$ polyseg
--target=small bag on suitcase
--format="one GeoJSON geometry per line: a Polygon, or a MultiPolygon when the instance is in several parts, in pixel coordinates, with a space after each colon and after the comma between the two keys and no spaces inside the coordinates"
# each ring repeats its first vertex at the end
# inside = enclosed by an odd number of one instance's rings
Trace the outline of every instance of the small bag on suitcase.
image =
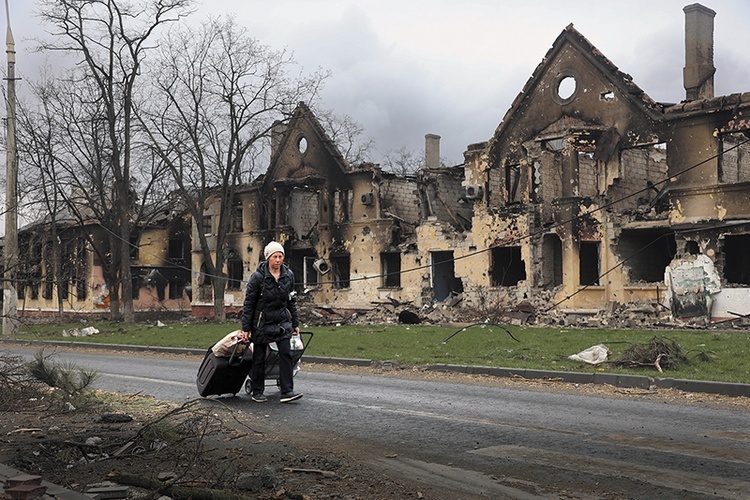
{"type": "Polygon", "coordinates": [[[198,371],[196,382],[200,396],[231,394],[236,395],[242,388],[252,366],[250,349],[245,349],[244,343],[235,343],[231,356],[215,356],[213,348],[209,348],[198,371]]]}

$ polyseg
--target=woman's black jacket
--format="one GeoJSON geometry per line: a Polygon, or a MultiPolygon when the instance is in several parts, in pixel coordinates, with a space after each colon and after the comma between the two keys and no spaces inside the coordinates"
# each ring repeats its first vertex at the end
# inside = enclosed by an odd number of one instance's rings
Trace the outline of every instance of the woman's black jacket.
{"type": "Polygon", "coordinates": [[[247,286],[241,323],[243,331],[251,332],[251,341],[255,343],[268,343],[291,337],[293,331],[299,324],[294,287],[294,274],[287,265],[282,265],[278,281],[270,272],[268,262],[263,260],[249,279],[247,286]]]}

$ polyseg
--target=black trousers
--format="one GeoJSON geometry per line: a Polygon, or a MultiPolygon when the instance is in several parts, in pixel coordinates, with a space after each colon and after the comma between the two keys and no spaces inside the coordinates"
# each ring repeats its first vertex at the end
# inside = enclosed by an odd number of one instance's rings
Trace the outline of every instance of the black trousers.
{"type": "MultiPolygon", "coordinates": [[[[278,355],[277,362],[279,370],[279,386],[282,394],[293,391],[293,360],[290,345],[290,339],[285,339],[276,342],[278,350],[278,355]]],[[[265,388],[266,364],[267,351],[269,350],[268,344],[254,344],[253,345],[252,365],[250,374],[251,380],[251,391],[253,395],[262,394],[265,388]]]]}

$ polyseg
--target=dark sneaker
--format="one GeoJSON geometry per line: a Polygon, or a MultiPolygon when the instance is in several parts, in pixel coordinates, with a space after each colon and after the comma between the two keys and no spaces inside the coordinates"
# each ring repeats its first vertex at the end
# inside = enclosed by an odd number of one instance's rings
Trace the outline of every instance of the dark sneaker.
{"type": "Polygon", "coordinates": [[[263,394],[256,394],[251,396],[252,401],[259,403],[262,403],[267,402],[267,397],[263,394]]]}
{"type": "Polygon", "coordinates": [[[300,399],[303,395],[304,394],[292,392],[289,392],[281,394],[280,403],[285,403],[293,401],[300,399]]]}

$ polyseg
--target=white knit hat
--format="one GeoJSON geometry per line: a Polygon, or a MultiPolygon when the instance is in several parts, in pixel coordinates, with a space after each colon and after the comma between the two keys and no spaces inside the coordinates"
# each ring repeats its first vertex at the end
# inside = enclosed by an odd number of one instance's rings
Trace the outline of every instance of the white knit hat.
{"type": "Polygon", "coordinates": [[[285,255],[284,247],[279,243],[275,241],[271,241],[264,249],[264,257],[267,261],[275,252],[280,252],[285,255]]]}

